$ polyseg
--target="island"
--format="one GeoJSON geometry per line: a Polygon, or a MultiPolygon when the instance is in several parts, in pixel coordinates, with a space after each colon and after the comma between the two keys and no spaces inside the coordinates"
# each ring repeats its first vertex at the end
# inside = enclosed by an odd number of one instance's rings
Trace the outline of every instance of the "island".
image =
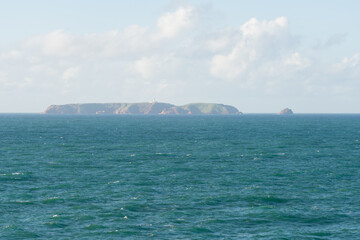
{"type": "Polygon", "coordinates": [[[281,110],[279,114],[284,115],[294,114],[293,113],[293,111],[291,109],[287,108],[283,109],[282,112],[281,110]]]}
{"type": "Polygon", "coordinates": [[[169,103],[153,102],[148,103],[145,102],[141,103],[90,103],[76,104],[54,105],[49,106],[43,113],[46,114],[70,114],[93,115],[105,114],[109,115],[113,114],[117,115],[121,114],[134,115],[237,115],[242,114],[237,108],[229,105],[209,103],[192,103],[181,106],[177,106],[169,103]]]}

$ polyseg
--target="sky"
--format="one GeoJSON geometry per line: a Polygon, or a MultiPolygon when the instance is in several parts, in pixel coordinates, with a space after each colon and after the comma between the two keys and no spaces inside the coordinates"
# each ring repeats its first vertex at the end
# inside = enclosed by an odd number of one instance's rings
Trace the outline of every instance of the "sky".
{"type": "Polygon", "coordinates": [[[0,0],[0,113],[40,113],[51,104],[123,102],[149,102],[153,100],[181,105],[194,102],[222,103],[232,105],[245,113],[275,113],[288,106],[296,113],[360,113],[360,13],[360,1],[320,0],[315,1],[261,0],[190,0],[186,1],[144,0],[121,1],[113,0],[100,1],[90,0],[31,0],[0,0]]]}

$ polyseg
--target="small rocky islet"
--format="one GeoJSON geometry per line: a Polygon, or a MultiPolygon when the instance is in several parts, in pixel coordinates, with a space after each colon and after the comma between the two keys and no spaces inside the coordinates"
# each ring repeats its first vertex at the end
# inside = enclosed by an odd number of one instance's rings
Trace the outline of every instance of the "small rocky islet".
{"type": "Polygon", "coordinates": [[[289,115],[294,114],[292,110],[290,108],[286,108],[282,110],[281,110],[279,114],[284,115],[289,115]]]}

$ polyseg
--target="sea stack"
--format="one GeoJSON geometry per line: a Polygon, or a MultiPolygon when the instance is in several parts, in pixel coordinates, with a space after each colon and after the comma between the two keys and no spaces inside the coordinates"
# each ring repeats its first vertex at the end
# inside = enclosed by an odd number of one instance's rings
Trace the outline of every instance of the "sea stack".
{"type": "Polygon", "coordinates": [[[293,113],[293,111],[291,109],[287,108],[283,109],[282,112],[281,110],[279,114],[284,115],[294,114],[293,113]]]}

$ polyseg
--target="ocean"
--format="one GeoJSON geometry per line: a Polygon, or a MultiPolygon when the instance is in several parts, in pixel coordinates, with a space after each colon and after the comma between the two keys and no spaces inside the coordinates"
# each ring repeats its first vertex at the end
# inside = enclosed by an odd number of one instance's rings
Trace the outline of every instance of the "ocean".
{"type": "Polygon", "coordinates": [[[297,114],[293,115],[249,114],[233,116],[79,116],[28,114],[0,114],[0,239],[331,239],[360,239],[360,115],[297,114]]]}

